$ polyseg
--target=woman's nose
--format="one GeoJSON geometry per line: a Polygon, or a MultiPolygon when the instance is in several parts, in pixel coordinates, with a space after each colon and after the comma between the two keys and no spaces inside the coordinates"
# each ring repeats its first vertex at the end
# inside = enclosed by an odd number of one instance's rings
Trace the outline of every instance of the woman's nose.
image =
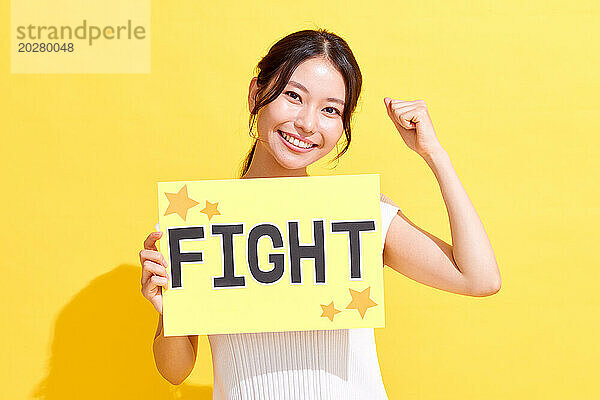
{"type": "Polygon", "coordinates": [[[318,122],[318,117],[316,114],[316,112],[309,107],[304,107],[297,115],[295,123],[296,127],[307,133],[309,135],[315,132],[317,128],[318,122]]]}

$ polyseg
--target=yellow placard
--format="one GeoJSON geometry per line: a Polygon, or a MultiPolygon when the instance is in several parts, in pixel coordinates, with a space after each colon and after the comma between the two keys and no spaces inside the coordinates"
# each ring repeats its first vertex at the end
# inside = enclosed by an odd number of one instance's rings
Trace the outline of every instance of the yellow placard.
{"type": "Polygon", "coordinates": [[[163,291],[163,316],[165,336],[354,328],[384,326],[383,270],[379,174],[162,182],[158,183],[159,228],[163,233],[159,245],[168,265],[169,287],[163,291]]]}

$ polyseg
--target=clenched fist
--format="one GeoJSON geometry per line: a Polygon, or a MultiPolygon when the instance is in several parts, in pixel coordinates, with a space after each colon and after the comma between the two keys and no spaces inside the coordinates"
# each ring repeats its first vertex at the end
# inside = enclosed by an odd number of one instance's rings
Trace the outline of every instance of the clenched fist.
{"type": "Polygon", "coordinates": [[[421,100],[410,101],[396,100],[386,97],[384,101],[389,116],[408,147],[423,157],[428,156],[442,147],[437,138],[425,101],[421,100]]]}

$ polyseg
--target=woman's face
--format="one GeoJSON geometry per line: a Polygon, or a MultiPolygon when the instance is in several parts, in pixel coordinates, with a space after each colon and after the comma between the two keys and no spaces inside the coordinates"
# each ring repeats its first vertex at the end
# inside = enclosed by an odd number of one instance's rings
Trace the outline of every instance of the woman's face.
{"type": "MultiPolygon", "coordinates": [[[[313,58],[305,61],[296,68],[282,93],[273,101],[259,110],[257,117],[257,129],[260,142],[281,166],[288,169],[304,168],[326,155],[333,149],[343,133],[343,124],[342,117],[344,109],[345,85],[342,75],[329,61],[321,58],[313,58]]],[[[253,80],[252,88],[256,86],[253,80]]]]}

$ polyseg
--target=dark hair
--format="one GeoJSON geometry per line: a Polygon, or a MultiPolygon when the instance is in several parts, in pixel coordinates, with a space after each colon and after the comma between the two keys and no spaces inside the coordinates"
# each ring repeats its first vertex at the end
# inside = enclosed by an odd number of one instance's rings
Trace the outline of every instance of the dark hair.
{"type": "MultiPolygon", "coordinates": [[[[256,92],[254,109],[250,112],[249,127],[251,133],[255,122],[259,109],[276,99],[282,92],[298,65],[308,59],[321,57],[330,61],[339,71],[342,75],[346,86],[345,103],[342,118],[346,142],[343,148],[332,161],[342,156],[348,150],[351,140],[351,118],[358,101],[362,85],[362,76],[354,55],[345,40],[335,34],[324,29],[316,30],[302,30],[288,35],[276,42],[256,66],[258,91],[256,92]]],[[[242,165],[240,176],[241,178],[248,170],[254,154],[257,143],[256,139],[242,165]]]]}

